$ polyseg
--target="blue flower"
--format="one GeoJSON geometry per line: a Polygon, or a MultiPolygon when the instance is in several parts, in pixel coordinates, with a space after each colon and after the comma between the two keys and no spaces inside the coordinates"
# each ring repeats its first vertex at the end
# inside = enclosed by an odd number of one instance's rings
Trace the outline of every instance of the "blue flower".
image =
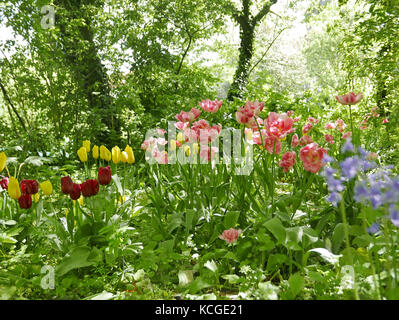
{"type": "Polygon", "coordinates": [[[330,176],[328,177],[327,178],[327,182],[328,190],[331,192],[336,192],[334,191],[340,192],[344,190],[345,188],[342,183],[339,179],[336,179],[330,176]]]}
{"type": "Polygon", "coordinates": [[[376,168],[376,166],[375,162],[364,160],[362,166],[364,168],[362,168],[364,172],[376,168]]]}
{"type": "Polygon", "coordinates": [[[356,202],[360,202],[363,200],[367,200],[369,197],[369,193],[367,187],[363,184],[357,184],[354,189],[354,193],[355,193],[354,197],[356,202]]]}
{"type": "Polygon", "coordinates": [[[335,192],[331,192],[329,196],[329,197],[326,198],[327,201],[331,203],[332,203],[336,208],[338,204],[341,200],[341,195],[339,193],[335,192]]]}
{"type": "Polygon", "coordinates": [[[360,162],[358,157],[349,157],[344,160],[344,161],[340,163],[342,173],[344,177],[350,180],[356,176],[360,165],[360,162]]]}
{"type": "Polygon", "coordinates": [[[379,231],[379,227],[377,223],[373,223],[367,230],[370,234],[374,234],[378,232],[379,231]]]}
{"type": "Polygon", "coordinates": [[[399,214],[398,210],[395,209],[395,205],[390,205],[389,210],[390,214],[390,218],[392,223],[395,227],[399,227],[399,214]]]}
{"type": "Polygon", "coordinates": [[[324,163],[333,162],[334,160],[335,159],[330,156],[326,154],[325,153],[322,159],[323,164],[324,163]]]}
{"type": "Polygon", "coordinates": [[[362,157],[362,159],[365,159],[368,155],[369,154],[366,150],[361,147],[358,147],[358,150],[362,157]]]}
{"type": "Polygon", "coordinates": [[[355,149],[351,141],[352,140],[348,138],[342,147],[341,151],[343,152],[341,153],[350,152],[354,152],[355,150],[355,149]]]}
{"type": "Polygon", "coordinates": [[[383,205],[383,199],[380,188],[372,187],[370,190],[370,200],[372,205],[374,209],[376,209],[382,205],[383,205]]]}

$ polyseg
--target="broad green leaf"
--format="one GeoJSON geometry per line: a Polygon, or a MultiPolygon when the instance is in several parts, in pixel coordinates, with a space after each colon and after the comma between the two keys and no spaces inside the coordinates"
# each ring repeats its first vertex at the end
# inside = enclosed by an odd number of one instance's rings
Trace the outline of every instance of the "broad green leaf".
{"type": "Polygon", "coordinates": [[[295,298],[298,294],[304,287],[304,282],[305,284],[304,278],[298,273],[291,275],[288,281],[290,288],[290,290],[294,297],[295,298]]]}
{"type": "Polygon", "coordinates": [[[286,238],[286,231],[280,220],[277,218],[273,218],[264,223],[264,225],[275,237],[278,241],[278,243],[284,243],[284,242],[286,238]]]}
{"type": "Polygon", "coordinates": [[[240,213],[239,211],[229,211],[225,214],[224,219],[224,227],[227,229],[233,228],[236,226],[240,213]]]}

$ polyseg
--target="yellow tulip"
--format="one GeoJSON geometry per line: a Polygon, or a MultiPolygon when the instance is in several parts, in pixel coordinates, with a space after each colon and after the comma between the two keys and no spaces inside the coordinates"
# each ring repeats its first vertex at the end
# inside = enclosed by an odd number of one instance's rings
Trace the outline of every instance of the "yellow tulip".
{"type": "Polygon", "coordinates": [[[84,205],[84,199],[82,195],[78,200],[78,201],[81,207],[82,206],[84,205]]]}
{"type": "Polygon", "coordinates": [[[17,200],[21,197],[21,193],[19,185],[18,180],[13,177],[11,177],[9,178],[8,191],[9,195],[12,199],[17,200]]]}
{"type": "Polygon", "coordinates": [[[128,155],[126,151],[123,151],[121,154],[121,160],[124,164],[125,163],[128,161],[128,155]]]}
{"type": "Polygon", "coordinates": [[[119,147],[117,146],[116,146],[112,148],[112,160],[114,164],[118,164],[121,160],[121,151],[119,147]]]}
{"type": "Polygon", "coordinates": [[[126,152],[128,156],[128,160],[126,161],[130,164],[133,164],[135,161],[134,152],[133,154],[133,149],[128,145],[127,145],[124,151],[126,152]]]}
{"type": "Polygon", "coordinates": [[[185,145],[184,148],[185,153],[188,158],[190,155],[190,151],[191,153],[190,147],[187,145],[185,145]]]}
{"type": "Polygon", "coordinates": [[[81,147],[77,152],[78,155],[81,162],[86,162],[88,159],[87,155],[87,151],[85,147],[81,147]]]}
{"type": "Polygon", "coordinates": [[[176,149],[176,141],[172,139],[170,142],[170,147],[171,151],[175,151],[176,149]]]}
{"type": "Polygon", "coordinates": [[[40,184],[40,188],[42,189],[44,195],[49,196],[52,194],[53,190],[53,189],[52,185],[50,181],[45,181],[40,184]]]}
{"type": "Polygon", "coordinates": [[[40,197],[39,193],[37,193],[33,195],[33,199],[36,204],[38,202],[40,197]]]}
{"type": "Polygon", "coordinates": [[[253,137],[253,133],[252,130],[249,130],[247,133],[247,139],[248,141],[252,141],[253,137]]]}
{"type": "Polygon", "coordinates": [[[1,152],[0,155],[0,171],[1,173],[4,169],[6,165],[7,156],[6,155],[4,152],[1,152]]]}
{"type": "Polygon", "coordinates": [[[193,143],[193,150],[194,154],[198,154],[198,153],[200,149],[199,144],[197,143],[193,143]]]}
{"type": "Polygon", "coordinates": [[[183,142],[183,135],[180,131],[177,136],[177,140],[181,143],[183,142]]]}
{"type": "Polygon", "coordinates": [[[91,148],[90,147],[91,144],[89,140],[85,140],[84,142],[83,140],[83,147],[87,149],[85,150],[88,152],[90,152],[91,148]]]}
{"type": "Polygon", "coordinates": [[[110,161],[111,159],[111,152],[103,145],[101,145],[100,148],[100,158],[103,160],[110,161]]]}
{"type": "Polygon", "coordinates": [[[92,155],[94,159],[98,159],[99,155],[99,147],[96,145],[95,145],[92,150],[92,155]]]}

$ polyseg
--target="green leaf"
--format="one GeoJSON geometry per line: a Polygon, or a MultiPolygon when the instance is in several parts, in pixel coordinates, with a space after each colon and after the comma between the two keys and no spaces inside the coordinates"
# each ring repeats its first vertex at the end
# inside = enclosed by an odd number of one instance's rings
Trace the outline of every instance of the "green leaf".
{"type": "Polygon", "coordinates": [[[341,245],[345,237],[344,228],[344,224],[342,223],[338,223],[340,224],[337,224],[334,230],[332,238],[332,251],[334,252],[338,252],[341,245]]]}
{"type": "Polygon", "coordinates": [[[117,174],[113,175],[112,174],[112,179],[114,182],[117,188],[118,193],[122,196],[123,194],[123,190],[122,185],[120,179],[117,174]]]}
{"type": "Polygon", "coordinates": [[[273,218],[264,223],[264,225],[273,235],[278,241],[278,243],[284,243],[284,242],[286,238],[286,231],[280,220],[277,218],[273,218]]]}
{"type": "Polygon", "coordinates": [[[61,276],[74,269],[79,268],[95,265],[102,259],[101,253],[98,249],[94,248],[92,249],[83,245],[82,247],[77,247],[73,249],[63,258],[61,262],[56,268],[56,275],[61,276]]]}
{"type": "Polygon", "coordinates": [[[233,228],[236,226],[240,213],[239,211],[230,211],[228,212],[227,212],[224,218],[224,227],[227,229],[233,228]]]}
{"type": "Polygon", "coordinates": [[[288,281],[291,293],[293,294],[294,298],[298,295],[298,294],[304,287],[305,282],[304,277],[303,277],[298,273],[291,275],[288,281]]]}

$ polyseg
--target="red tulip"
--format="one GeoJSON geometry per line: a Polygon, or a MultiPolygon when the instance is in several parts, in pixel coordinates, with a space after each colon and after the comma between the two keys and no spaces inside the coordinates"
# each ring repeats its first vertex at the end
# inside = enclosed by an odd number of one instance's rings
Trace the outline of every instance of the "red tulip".
{"type": "Polygon", "coordinates": [[[3,190],[8,190],[8,179],[9,178],[5,177],[1,180],[0,181],[0,186],[1,186],[3,190]]]}
{"type": "Polygon", "coordinates": [[[61,189],[62,193],[66,194],[70,194],[74,191],[73,188],[73,183],[72,179],[68,176],[61,178],[61,189]]]}
{"type": "Polygon", "coordinates": [[[354,92],[350,92],[350,93],[340,96],[336,96],[337,101],[341,104],[346,105],[352,105],[356,104],[361,101],[363,97],[362,93],[355,94],[354,92]]]}
{"type": "Polygon", "coordinates": [[[32,205],[32,198],[30,194],[24,193],[26,194],[22,194],[21,197],[20,196],[18,200],[20,207],[20,208],[25,209],[29,209],[32,205]]]}
{"type": "Polygon", "coordinates": [[[77,184],[73,183],[72,188],[72,192],[70,193],[70,197],[72,200],[76,200],[80,198],[81,194],[81,188],[79,184],[77,184]]]}
{"type": "Polygon", "coordinates": [[[100,185],[107,185],[110,183],[111,179],[111,170],[109,166],[105,167],[100,167],[98,173],[98,181],[100,185]]]}
{"type": "Polygon", "coordinates": [[[36,194],[38,191],[39,185],[37,181],[35,180],[21,180],[20,185],[22,194],[36,194]]]}
{"type": "Polygon", "coordinates": [[[84,197],[88,197],[96,195],[99,191],[99,185],[97,181],[97,180],[90,179],[88,180],[87,180],[80,185],[82,194],[84,197]]]}

